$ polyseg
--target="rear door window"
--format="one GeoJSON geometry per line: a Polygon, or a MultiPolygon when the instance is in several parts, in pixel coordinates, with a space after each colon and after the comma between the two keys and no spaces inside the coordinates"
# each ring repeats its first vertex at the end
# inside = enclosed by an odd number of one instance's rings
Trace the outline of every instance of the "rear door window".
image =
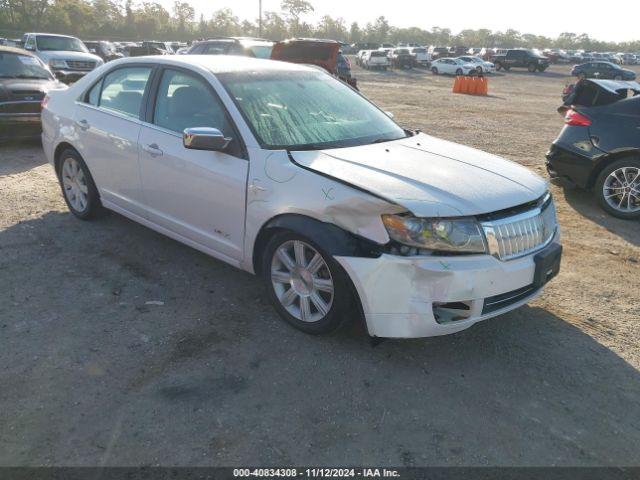
{"type": "Polygon", "coordinates": [[[151,67],[130,67],[115,70],[106,75],[102,83],[102,88],[99,99],[98,107],[117,112],[133,118],[139,118],[143,97],[151,72],[151,67]]]}

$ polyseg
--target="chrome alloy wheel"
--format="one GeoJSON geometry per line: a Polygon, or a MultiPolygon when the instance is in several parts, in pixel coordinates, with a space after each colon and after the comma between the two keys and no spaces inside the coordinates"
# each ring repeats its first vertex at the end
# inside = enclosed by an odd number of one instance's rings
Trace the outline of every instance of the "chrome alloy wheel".
{"type": "Polygon", "coordinates": [[[613,209],[623,213],[631,213],[640,211],[640,169],[635,167],[622,167],[611,172],[604,182],[603,187],[603,194],[606,201],[613,209]]]}
{"type": "Polygon", "coordinates": [[[85,211],[88,205],[88,187],[84,173],[77,160],[69,156],[63,161],[61,173],[61,177],[65,196],[74,209],[81,213],[85,211]]]}
{"type": "Polygon", "coordinates": [[[329,268],[321,255],[311,245],[299,240],[290,240],[279,246],[274,253],[271,264],[271,281],[277,298],[284,309],[295,318],[304,322],[312,323],[323,319],[328,313],[332,306],[334,295],[334,284],[329,268]]]}

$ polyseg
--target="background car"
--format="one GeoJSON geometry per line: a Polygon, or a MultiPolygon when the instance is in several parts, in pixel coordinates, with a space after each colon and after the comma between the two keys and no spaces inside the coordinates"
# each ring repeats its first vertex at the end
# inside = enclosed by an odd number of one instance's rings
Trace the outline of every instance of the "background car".
{"type": "Polygon", "coordinates": [[[571,75],[582,79],[587,78],[612,79],[615,80],[636,80],[636,73],[631,70],[625,69],[617,65],[610,62],[589,62],[583,64],[574,66],[571,72],[571,75]]]}
{"type": "Polygon", "coordinates": [[[105,63],[119,58],[123,58],[124,56],[122,53],[118,52],[114,44],[110,42],[106,41],[85,41],[83,42],[91,54],[92,53],[98,55],[105,63]]]}
{"type": "Polygon", "coordinates": [[[341,43],[331,40],[307,38],[296,38],[274,43],[271,52],[271,59],[300,64],[314,65],[337,77],[357,90],[357,79],[351,75],[350,65],[346,59],[340,52],[341,43]],[[342,62],[341,66],[338,65],[342,62]]]}
{"type": "Polygon", "coordinates": [[[436,75],[440,74],[459,75],[472,75],[478,73],[476,64],[465,62],[456,58],[440,58],[431,62],[431,72],[436,75]]]}
{"type": "Polygon", "coordinates": [[[476,56],[462,56],[457,58],[466,63],[470,64],[474,64],[479,74],[484,74],[493,73],[495,68],[494,64],[492,62],[484,61],[483,59],[476,56]]]}
{"type": "Polygon", "coordinates": [[[391,64],[393,68],[413,68],[414,64],[414,58],[408,48],[395,48],[389,53],[389,57],[391,64]]]}
{"type": "Polygon", "coordinates": [[[391,64],[386,52],[379,50],[366,50],[362,56],[360,61],[363,68],[368,69],[378,69],[387,70],[391,64]]]}
{"type": "Polygon", "coordinates": [[[422,67],[427,68],[430,66],[431,57],[426,47],[422,47],[413,47],[409,48],[410,53],[413,57],[414,66],[422,67]]]}
{"type": "Polygon", "coordinates": [[[226,37],[202,41],[193,45],[187,50],[187,54],[222,55],[238,55],[259,58],[270,58],[273,46],[273,42],[267,40],[247,37],[226,37]]]}
{"type": "Polygon", "coordinates": [[[59,82],[45,64],[36,56],[26,50],[0,46],[0,140],[27,138],[40,136],[41,128],[40,115],[41,103],[47,92],[56,89],[65,89],[65,85],[59,82]]]}
{"type": "Polygon", "coordinates": [[[548,58],[543,55],[537,49],[508,49],[505,54],[497,54],[492,57],[491,62],[495,64],[495,68],[498,72],[503,69],[508,71],[512,68],[525,68],[530,72],[543,72],[548,68],[550,63],[548,58]]]}
{"type": "Polygon", "coordinates": [[[592,80],[580,80],[558,110],[564,117],[566,124],[546,155],[547,170],[553,179],[564,179],[583,188],[592,189],[604,210],[617,217],[625,219],[640,219],[640,137],[638,133],[640,126],[640,84],[634,81],[592,80]]]}
{"type": "Polygon", "coordinates": [[[104,61],[98,56],[90,53],[84,44],[77,38],[70,36],[42,33],[25,33],[24,38],[24,48],[32,52],[48,65],[57,78],[66,83],[72,83],[97,67],[103,65],[104,61]]]}

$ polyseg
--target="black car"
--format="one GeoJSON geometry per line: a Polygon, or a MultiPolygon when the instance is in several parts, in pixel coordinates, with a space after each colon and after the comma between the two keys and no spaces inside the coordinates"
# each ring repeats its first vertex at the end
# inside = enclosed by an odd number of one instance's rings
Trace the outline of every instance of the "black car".
{"type": "Polygon", "coordinates": [[[273,45],[273,42],[264,39],[244,37],[226,37],[224,38],[219,38],[202,41],[195,44],[187,51],[187,54],[222,55],[236,55],[253,57],[258,58],[270,58],[273,45]]]}
{"type": "Polygon", "coordinates": [[[505,54],[493,56],[490,61],[493,62],[497,71],[504,70],[509,70],[512,68],[527,68],[529,72],[543,72],[550,66],[550,60],[535,49],[508,49],[505,54]]]}
{"type": "Polygon", "coordinates": [[[25,50],[0,46],[0,140],[36,137],[41,133],[40,113],[42,101],[48,90],[66,88],[64,84],[57,81],[51,72],[38,57],[25,50]]]}
{"type": "Polygon", "coordinates": [[[596,62],[589,62],[574,66],[571,74],[581,79],[590,78],[621,80],[635,80],[636,76],[635,72],[620,67],[620,66],[610,62],[594,61],[596,62]]]}
{"type": "Polygon", "coordinates": [[[336,66],[338,77],[342,79],[349,79],[352,77],[351,68],[351,64],[348,58],[341,51],[338,53],[336,66]]]}
{"type": "Polygon", "coordinates": [[[103,59],[105,63],[114,60],[125,57],[122,53],[118,52],[114,44],[110,42],[106,41],[85,41],[83,42],[89,51],[94,54],[97,55],[103,59]]]}
{"type": "Polygon", "coordinates": [[[608,80],[580,80],[557,111],[565,116],[565,126],[547,154],[546,167],[551,178],[562,183],[562,179],[585,189],[593,189],[603,209],[614,216],[625,219],[640,219],[640,118],[640,84],[636,82],[608,80]]]}

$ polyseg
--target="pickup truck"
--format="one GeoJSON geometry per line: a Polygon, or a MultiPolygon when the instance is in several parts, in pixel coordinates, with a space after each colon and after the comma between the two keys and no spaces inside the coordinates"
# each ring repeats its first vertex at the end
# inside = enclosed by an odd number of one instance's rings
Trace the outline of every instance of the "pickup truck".
{"type": "Polygon", "coordinates": [[[548,58],[544,56],[537,51],[532,49],[509,49],[502,55],[494,55],[491,59],[495,66],[496,70],[499,71],[503,69],[508,71],[512,68],[527,68],[529,72],[543,72],[548,68],[550,63],[548,58]]]}

